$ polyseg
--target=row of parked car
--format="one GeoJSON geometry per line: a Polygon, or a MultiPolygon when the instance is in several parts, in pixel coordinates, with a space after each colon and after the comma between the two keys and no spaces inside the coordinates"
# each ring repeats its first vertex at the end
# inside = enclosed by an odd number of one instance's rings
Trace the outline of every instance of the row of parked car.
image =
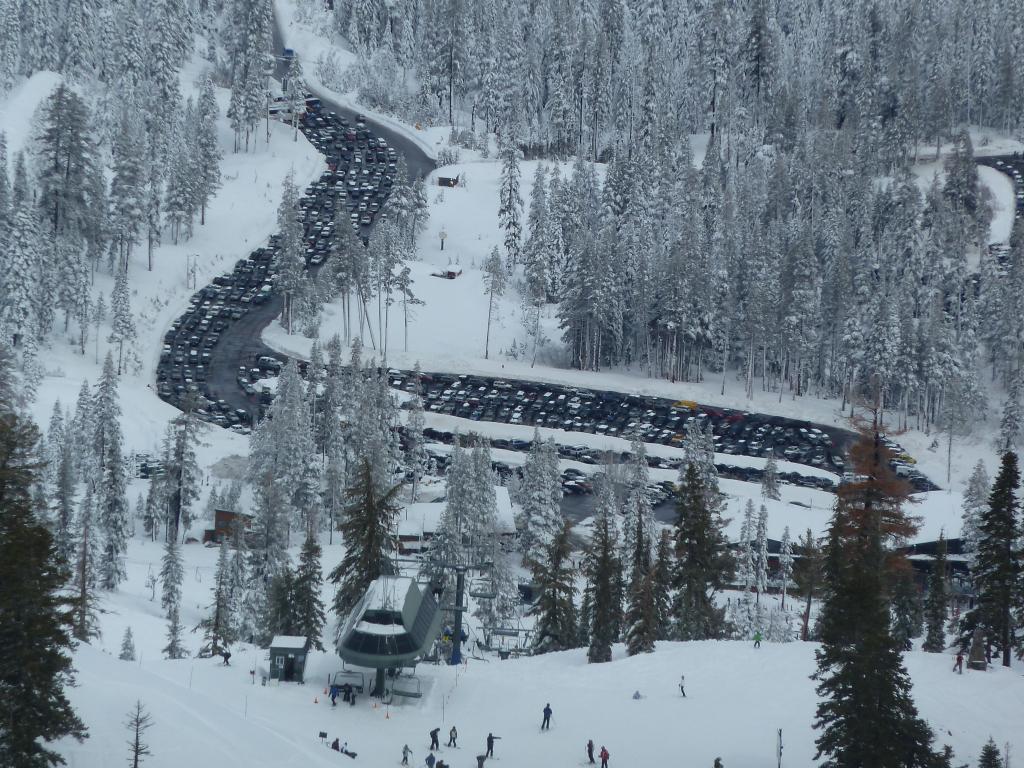
{"type": "MultiPolygon", "coordinates": [[[[778,458],[827,470],[838,476],[836,480],[793,473],[784,479],[806,486],[830,488],[847,473],[845,451],[855,437],[852,432],[774,416],[699,405],[695,402],[521,381],[513,382],[466,375],[421,374],[418,385],[410,371],[389,370],[390,386],[410,392],[421,391],[426,410],[479,421],[490,421],[628,438],[682,447],[689,423],[711,428],[716,453],[729,455],[766,456],[773,452],[778,458]]],[[[895,467],[918,491],[936,488],[907,461],[909,454],[897,445],[895,467]]],[[[608,458],[586,446],[560,445],[561,456],[586,464],[600,464],[608,458]]],[[[758,479],[759,469],[723,465],[722,473],[738,479],[758,479]]],[[[529,450],[529,440],[493,439],[492,447],[515,450],[529,450]]],[[[670,460],[652,456],[647,459],[653,467],[676,468],[670,460]]]]}

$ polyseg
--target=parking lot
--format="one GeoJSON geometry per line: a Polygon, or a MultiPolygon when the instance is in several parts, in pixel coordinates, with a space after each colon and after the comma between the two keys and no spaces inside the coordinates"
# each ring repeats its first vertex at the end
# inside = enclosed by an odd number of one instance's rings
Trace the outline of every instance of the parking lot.
{"type": "MultiPolygon", "coordinates": [[[[280,312],[281,298],[275,288],[280,247],[277,235],[271,237],[268,244],[235,263],[233,271],[219,276],[192,296],[188,307],[165,334],[156,376],[158,396],[180,409],[189,397],[194,398],[197,415],[203,420],[244,433],[259,418],[272,396],[256,386],[259,380],[280,370],[283,361],[273,358],[259,340],[259,332],[280,312]]],[[[307,268],[314,270],[324,263],[334,244],[337,226],[349,226],[365,239],[375,220],[388,214],[381,210],[395,181],[397,153],[383,138],[372,135],[360,115],[351,120],[320,108],[318,99],[310,97],[300,123],[304,135],[326,156],[329,171],[303,192],[297,214],[303,223],[307,268]]]]}

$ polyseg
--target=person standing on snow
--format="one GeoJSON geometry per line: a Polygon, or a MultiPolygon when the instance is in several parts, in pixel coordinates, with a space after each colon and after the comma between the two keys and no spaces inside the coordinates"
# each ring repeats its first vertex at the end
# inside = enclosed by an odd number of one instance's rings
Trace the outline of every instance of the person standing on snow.
{"type": "Polygon", "coordinates": [[[487,749],[484,757],[493,757],[494,740],[502,738],[492,734],[494,733],[489,733],[486,740],[487,749]]]}
{"type": "Polygon", "coordinates": [[[757,630],[755,633],[753,638],[754,642],[754,648],[760,648],[761,641],[763,638],[761,631],[757,630]]]}
{"type": "Polygon", "coordinates": [[[403,746],[402,753],[402,765],[408,766],[408,759],[411,754],[411,751],[407,744],[403,746]]]}
{"type": "Polygon", "coordinates": [[[541,727],[541,730],[550,729],[550,719],[552,714],[552,710],[548,702],[543,710],[543,719],[541,727]]]}
{"type": "Polygon", "coordinates": [[[601,762],[601,768],[608,768],[608,761],[610,754],[606,747],[602,745],[599,755],[601,762]]]}
{"type": "Polygon", "coordinates": [[[439,742],[438,737],[440,729],[441,728],[437,727],[430,731],[430,745],[429,749],[432,751],[438,749],[439,749],[439,742]]]}
{"type": "Polygon", "coordinates": [[[447,744],[448,747],[457,747],[457,738],[458,734],[454,724],[450,730],[449,736],[449,740],[447,744]]]}
{"type": "Polygon", "coordinates": [[[685,675],[680,675],[679,687],[680,691],[683,697],[686,697],[685,688],[685,675]]]}
{"type": "Polygon", "coordinates": [[[963,673],[963,654],[962,650],[958,650],[956,656],[953,671],[958,672],[961,674],[963,673]]]}
{"type": "Polygon", "coordinates": [[[586,746],[586,750],[588,758],[590,764],[595,764],[594,755],[594,744],[592,739],[588,739],[586,746]]]}

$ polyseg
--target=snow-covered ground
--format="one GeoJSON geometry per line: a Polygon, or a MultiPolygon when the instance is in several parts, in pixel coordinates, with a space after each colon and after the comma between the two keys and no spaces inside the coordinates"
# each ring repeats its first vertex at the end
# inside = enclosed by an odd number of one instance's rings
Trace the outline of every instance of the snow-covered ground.
{"type": "MultiPolygon", "coordinates": [[[[312,654],[305,685],[260,683],[267,668],[266,652],[246,646],[234,647],[230,668],[210,659],[163,660],[164,626],[158,599],[150,601],[145,576],[159,567],[160,544],[133,541],[129,550],[128,581],[104,602],[103,638],[75,653],[79,685],[69,693],[92,733],[82,745],[67,740],[59,746],[72,768],[112,768],[125,764],[124,716],[139,699],[153,715],[155,726],[145,735],[153,753],[145,761],[146,768],[223,768],[226,764],[254,768],[318,768],[347,760],[320,743],[319,731],[348,742],[361,767],[382,768],[399,764],[403,743],[413,749],[412,766],[423,766],[431,728],[458,729],[459,749],[442,748],[437,755],[454,768],[471,768],[489,731],[502,738],[495,746],[496,761],[536,767],[584,764],[586,739],[609,748],[611,766],[710,765],[718,755],[729,768],[774,765],[777,730],[783,729],[784,766],[807,766],[813,763],[814,644],[763,644],[759,650],[743,642],[659,643],[655,654],[629,658],[618,645],[611,664],[587,665],[584,650],[521,659],[471,658],[460,667],[420,665],[417,669],[424,697],[381,708],[364,695],[354,707],[332,707],[323,690],[328,675],[342,667],[333,652],[312,654]],[[134,664],[116,659],[124,627],[131,625],[139,658],[134,664]],[[549,701],[553,710],[551,732],[540,732],[541,709],[549,701]],[[687,698],[680,697],[675,681],[685,673],[687,698]]],[[[937,742],[952,745],[960,761],[973,763],[988,737],[1021,749],[1019,724],[1024,716],[1024,682],[1017,669],[953,675],[951,656],[910,652],[906,657],[920,711],[937,733],[937,742]]],[[[183,625],[194,627],[208,603],[217,550],[193,545],[184,547],[183,625]]],[[[332,568],[342,548],[325,544],[324,569],[332,568]]],[[[186,633],[186,645],[193,651],[199,646],[199,635],[186,633]]]]}

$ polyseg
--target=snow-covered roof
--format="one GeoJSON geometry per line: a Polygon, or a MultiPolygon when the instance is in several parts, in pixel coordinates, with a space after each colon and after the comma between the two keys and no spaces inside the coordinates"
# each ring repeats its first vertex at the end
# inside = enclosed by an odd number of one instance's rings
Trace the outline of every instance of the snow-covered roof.
{"type": "Polygon", "coordinates": [[[397,624],[383,625],[365,621],[361,621],[356,624],[356,630],[364,634],[377,635],[398,635],[405,634],[407,631],[403,625],[397,624]]]}
{"type": "MultiPolygon", "coordinates": [[[[398,532],[400,536],[413,537],[424,535],[432,535],[438,528],[446,506],[444,501],[438,502],[419,502],[406,505],[399,515],[398,532]]],[[[502,534],[515,532],[514,512],[508,490],[505,486],[495,486],[497,529],[502,534]]]]}
{"type": "Polygon", "coordinates": [[[279,635],[274,637],[271,643],[271,648],[294,649],[301,650],[305,648],[308,641],[307,637],[302,636],[279,635]]]}
{"type": "Polygon", "coordinates": [[[410,587],[414,581],[411,577],[391,576],[381,576],[373,581],[369,587],[366,595],[365,610],[392,610],[401,612],[410,587]]]}

